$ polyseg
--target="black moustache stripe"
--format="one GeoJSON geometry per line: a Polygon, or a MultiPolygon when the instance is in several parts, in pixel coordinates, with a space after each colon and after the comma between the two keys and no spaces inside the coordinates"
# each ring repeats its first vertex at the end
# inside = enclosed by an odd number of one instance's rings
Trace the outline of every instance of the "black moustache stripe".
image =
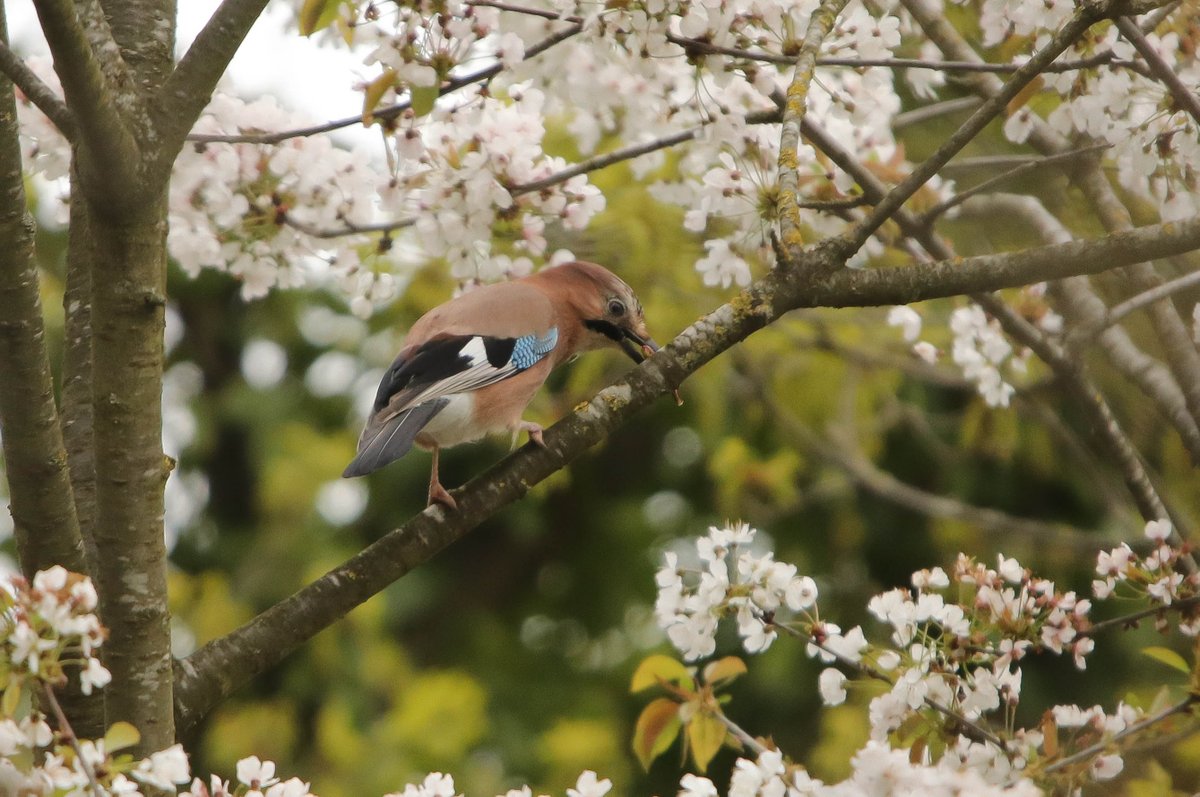
{"type": "Polygon", "coordinates": [[[589,329],[604,335],[612,340],[619,343],[625,336],[621,329],[610,322],[603,320],[594,320],[590,319],[584,321],[584,325],[589,329]]]}

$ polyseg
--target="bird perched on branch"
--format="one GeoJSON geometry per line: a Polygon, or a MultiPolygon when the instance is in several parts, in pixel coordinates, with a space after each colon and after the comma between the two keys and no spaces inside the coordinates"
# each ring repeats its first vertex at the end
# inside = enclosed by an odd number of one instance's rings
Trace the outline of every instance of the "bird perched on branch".
{"type": "Polygon", "coordinates": [[[544,446],[540,425],[523,419],[522,414],[552,369],[577,353],[607,346],[619,347],[638,364],[659,348],[647,331],[642,307],[628,285],[602,266],[586,262],[571,262],[510,282],[482,286],[432,309],[413,325],[398,356],[382,378],[370,416],[358,442],[358,454],[342,473],[345,478],[366,475],[403,456],[414,444],[433,453],[428,499],[456,509],[456,502],[438,479],[439,450],[507,429],[514,436],[524,430],[535,444],[544,446]]]}

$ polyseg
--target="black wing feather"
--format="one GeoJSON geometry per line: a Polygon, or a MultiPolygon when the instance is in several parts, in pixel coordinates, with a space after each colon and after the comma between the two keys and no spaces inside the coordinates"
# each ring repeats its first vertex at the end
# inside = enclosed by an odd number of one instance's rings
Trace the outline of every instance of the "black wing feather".
{"type": "Polygon", "coordinates": [[[368,474],[401,457],[411,449],[416,436],[429,421],[449,403],[449,399],[442,398],[423,403],[382,420],[376,414],[368,423],[360,437],[357,455],[341,475],[347,478],[368,474]]]}

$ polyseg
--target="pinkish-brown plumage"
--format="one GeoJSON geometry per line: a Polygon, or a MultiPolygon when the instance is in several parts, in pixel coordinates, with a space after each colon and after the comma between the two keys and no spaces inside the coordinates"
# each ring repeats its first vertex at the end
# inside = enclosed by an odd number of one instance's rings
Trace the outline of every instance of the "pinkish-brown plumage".
{"type": "Polygon", "coordinates": [[[544,270],[516,281],[479,287],[427,312],[412,327],[399,354],[381,382],[373,409],[359,441],[358,454],[342,474],[347,477],[367,474],[404,455],[415,444],[434,453],[428,498],[453,508],[456,503],[437,478],[438,450],[497,432],[528,432],[533,443],[542,444],[542,427],[522,419],[523,412],[552,369],[579,352],[609,346],[621,347],[636,363],[644,359],[644,352],[658,349],[647,331],[641,306],[629,286],[600,265],[579,261],[544,270]]]}

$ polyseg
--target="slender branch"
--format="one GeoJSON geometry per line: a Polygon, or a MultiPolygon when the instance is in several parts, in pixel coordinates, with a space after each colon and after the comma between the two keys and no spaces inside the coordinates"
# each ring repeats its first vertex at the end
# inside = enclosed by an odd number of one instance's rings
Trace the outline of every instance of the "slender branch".
{"type": "Polygon", "coordinates": [[[46,682],[41,682],[42,688],[42,697],[52,709],[58,724],[60,736],[66,738],[74,751],[81,767],[86,775],[94,797],[105,797],[105,793],[101,788],[96,778],[94,770],[85,757],[79,741],[59,703],[53,689],[46,682]]]}
{"type": "MultiPolygon", "coordinates": [[[[1110,362],[1121,374],[1132,381],[1146,394],[1174,427],[1195,463],[1200,464],[1200,429],[1188,411],[1183,393],[1169,370],[1159,362],[1142,351],[1121,327],[1109,327],[1098,334],[1099,341],[1110,362]]],[[[1068,321],[1069,329],[1063,345],[1068,355],[1075,356],[1090,339],[1081,335],[1084,330],[1102,328],[1109,309],[1092,289],[1087,277],[1070,277],[1065,280],[1050,282],[1050,294],[1068,321]]],[[[1073,241],[1073,235],[1035,197],[1028,195],[993,194],[986,197],[972,198],[963,209],[989,218],[1014,215],[1022,218],[1033,227],[1046,243],[1073,241]]]]}
{"type": "MultiPolygon", "coordinates": [[[[136,196],[133,174],[140,160],[138,144],[117,108],[114,96],[116,90],[106,77],[87,33],[78,16],[79,10],[71,0],[35,0],[35,7],[69,106],[77,126],[77,139],[88,155],[82,176],[104,186],[118,204],[121,197],[136,196]]],[[[115,43],[108,39],[110,57],[119,59],[115,43]]]]}
{"type": "Polygon", "coordinates": [[[1183,82],[1174,69],[1162,56],[1149,41],[1136,22],[1128,17],[1121,17],[1116,20],[1116,24],[1122,36],[1128,40],[1145,60],[1153,76],[1165,86],[1178,106],[1189,114],[1195,121],[1200,122],[1200,98],[1183,82]]]}
{"type": "Polygon", "coordinates": [[[1078,330],[1079,343],[1083,344],[1106,329],[1116,324],[1132,313],[1144,308],[1175,293],[1192,287],[1200,283],[1200,271],[1196,271],[1163,283],[1133,296],[1113,306],[1098,325],[1078,330]]]}
{"type": "Polygon", "coordinates": [[[983,103],[979,98],[972,96],[958,98],[937,102],[908,111],[897,114],[892,121],[892,128],[896,131],[945,116],[976,109],[983,103]]]}
{"type": "MultiPolygon", "coordinates": [[[[1083,409],[1106,454],[1120,465],[1122,475],[1143,517],[1147,520],[1168,516],[1137,453],[1100,393],[1083,374],[1080,364],[1070,357],[996,297],[988,295],[993,288],[963,286],[961,291],[998,319],[1009,334],[1033,350],[1054,372],[1083,409]]],[[[818,126],[806,122],[804,131],[809,140],[857,181],[868,199],[880,198],[884,190],[882,183],[818,126]]],[[[904,233],[918,241],[930,254],[949,259],[953,254],[948,245],[926,228],[921,228],[907,211],[897,207],[892,216],[904,233]]],[[[1019,257],[1036,252],[1059,251],[1065,255],[1083,242],[1072,241],[998,257],[1019,257]]],[[[1048,262],[1039,279],[1050,280],[1085,273],[1080,271],[1070,274],[1059,272],[1048,262]]],[[[854,270],[849,276],[878,273],[874,270],[854,270]]],[[[1120,266],[1140,262],[1145,258],[1121,261],[1120,266]]],[[[910,268],[936,268],[937,264],[921,264],[910,268]]],[[[941,278],[954,280],[954,273],[947,273],[941,278]]],[[[1163,230],[1177,225],[1158,225],[1163,230]]],[[[1096,271],[1107,270],[1107,263],[1096,271]]]]}
{"type": "Polygon", "coordinates": [[[1200,699],[1198,695],[1190,695],[1182,701],[1128,726],[1108,739],[1093,744],[1050,764],[1043,770],[1044,774],[1052,774],[1086,760],[1111,748],[1116,742],[1141,732],[1178,714],[1189,712],[1200,699]]]}
{"type": "MultiPolygon", "coordinates": [[[[954,72],[977,72],[1007,74],[1018,71],[1020,64],[996,64],[973,61],[944,61],[908,58],[882,58],[868,59],[827,56],[820,56],[815,61],[817,66],[864,68],[921,69],[954,72]]],[[[796,64],[796,56],[718,45],[704,40],[680,35],[667,31],[666,39],[692,53],[723,55],[746,60],[777,64],[790,67],[796,64]]],[[[582,17],[565,15],[552,10],[518,5],[500,0],[468,0],[467,5],[493,8],[504,11],[551,20],[582,22],[582,17]]],[[[1076,71],[1103,65],[1130,67],[1141,66],[1135,62],[1117,59],[1111,51],[1104,51],[1082,60],[1052,63],[1044,71],[1054,73],[1076,71]]]]}
{"type": "MultiPolygon", "coordinates": [[[[186,137],[187,141],[200,144],[219,143],[277,144],[292,138],[307,137],[361,124],[364,118],[360,114],[311,126],[267,133],[219,134],[190,133],[186,137]]],[[[439,90],[439,96],[444,96],[465,86],[487,80],[502,72],[503,65],[498,61],[490,65],[463,76],[450,78],[439,90]]],[[[526,50],[523,61],[527,61],[554,46],[578,34],[582,29],[582,25],[577,23],[548,36],[526,50]]],[[[371,112],[374,119],[387,122],[395,119],[411,107],[411,100],[405,100],[371,112]]]]}
{"type": "Polygon", "coordinates": [[[1200,605],[1200,595],[1175,601],[1169,605],[1160,605],[1117,617],[1094,623],[1088,628],[1078,633],[1079,636],[1091,637],[1112,629],[1129,627],[1148,617],[1164,615],[1167,611],[1182,611],[1200,605]]]}
{"type": "MultiPolygon", "coordinates": [[[[1168,365],[1184,395],[1187,408],[1194,421],[1200,426],[1200,353],[1194,343],[1190,331],[1169,299],[1161,299],[1147,306],[1149,318],[1161,344],[1168,365]]],[[[1076,176],[1076,184],[1095,209],[1104,227],[1111,231],[1122,231],[1132,227],[1132,218],[1098,163],[1086,164],[1076,176]]],[[[1135,291],[1144,292],[1157,288],[1163,280],[1149,258],[1131,265],[1119,274],[1135,291]]]]}
{"type": "Polygon", "coordinates": [[[799,188],[799,168],[798,151],[801,127],[806,113],[808,92],[815,75],[815,61],[821,44],[831,31],[847,0],[825,0],[810,17],[806,34],[795,62],[793,77],[788,87],[783,105],[778,164],[780,241],[789,260],[793,258],[803,244],[798,200],[799,188]]]}
{"type": "Polygon", "coordinates": [[[188,132],[209,102],[216,86],[245,37],[266,6],[268,0],[223,0],[163,85],[153,122],[160,137],[158,154],[152,170],[160,174],[168,173],[188,132]]]}
{"type": "Polygon", "coordinates": [[[6,41],[0,41],[0,72],[6,75],[27,98],[49,119],[68,141],[74,142],[77,132],[73,114],[61,98],[34,73],[28,66],[9,46],[6,41]]]}
{"type": "Polygon", "coordinates": [[[1093,24],[1103,17],[1112,1],[1083,5],[1049,42],[1007,80],[999,92],[989,98],[927,159],[915,168],[909,176],[889,192],[849,236],[856,250],[915,193],[996,117],[1003,112],[1008,104],[1057,57],[1069,47],[1093,24]]]}
{"type": "MultiPolygon", "coordinates": [[[[873,666],[850,658],[828,647],[825,643],[816,641],[809,633],[788,623],[771,622],[773,626],[818,648],[825,653],[832,656],[841,664],[867,677],[895,687],[893,679],[873,666]]],[[[922,699],[923,703],[961,727],[966,735],[975,741],[989,743],[1007,755],[1008,751],[1006,744],[999,736],[957,711],[926,695],[922,699]]]]}
{"type": "Polygon", "coordinates": [[[732,735],[745,747],[757,755],[767,752],[768,748],[742,728],[722,711],[718,708],[715,713],[716,718],[726,727],[728,732],[732,735]]]}
{"type": "Polygon", "coordinates": [[[1073,160],[1084,155],[1107,149],[1112,145],[1106,144],[1096,144],[1079,149],[1047,156],[1023,163],[999,175],[994,176],[939,203],[921,215],[917,223],[928,226],[940,216],[976,195],[987,191],[1000,184],[1041,168],[1045,166],[1073,160]]]}
{"type": "MultiPolygon", "coordinates": [[[[711,120],[699,126],[664,136],[645,143],[626,146],[582,161],[539,180],[508,187],[509,194],[514,197],[543,190],[565,182],[576,176],[600,170],[606,167],[692,140],[701,135],[711,120]]],[[[354,234],[377,232],[391,232],[412,226],[417,222],[412,216],[394,220],[364,225],[346,224],[339,228],[317,228],[285,218],[285,223],[311,236],[325,239],[354,234]]],[[[844,200],[804,203],[804,207],[819,210],[832,210],[860,206],[863,202],[862,198],[855,197],[844,200]]],[[[779,117],[777,110],[769,109],[748,114],[745,121],[749,124],[761,124],[777,121],[779,117]]]]}

